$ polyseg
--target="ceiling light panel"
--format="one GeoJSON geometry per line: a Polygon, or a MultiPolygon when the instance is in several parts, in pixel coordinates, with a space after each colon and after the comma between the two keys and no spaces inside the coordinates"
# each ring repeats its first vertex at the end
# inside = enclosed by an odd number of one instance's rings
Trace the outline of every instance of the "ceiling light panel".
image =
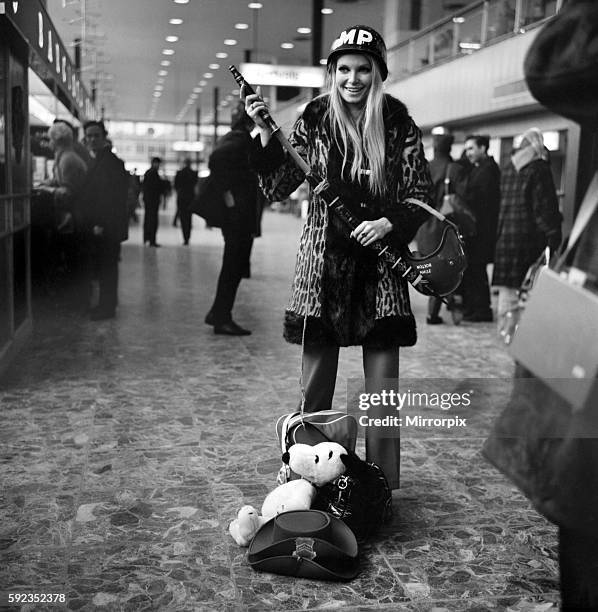
{"type": "Polygon", "coordinates": [[[183,20],[179,18],[173,18],[169,20],[169,23],[172,25],[181,25],[183,22],[183,20]]]}
{"type": "Polygon", "coordinates": [[[229,46],[233,46],[237,44],[237,40],[233,39],[225,39],[224,42],[225,45],[229,46]]]}
{"type": "Polygon", "coordinates": [[[178,41],[179,39],[179,37],[178,36],[170,35],[168,36],[167,36],[165,40],[168,42],[173,43],[178,41]]]}

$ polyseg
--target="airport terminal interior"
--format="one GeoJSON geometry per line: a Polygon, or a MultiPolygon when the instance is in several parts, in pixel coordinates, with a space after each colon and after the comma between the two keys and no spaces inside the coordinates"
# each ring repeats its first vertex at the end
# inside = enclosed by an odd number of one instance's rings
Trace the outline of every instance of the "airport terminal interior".
{"type": "MultiPolygon", "coordinates": [[[[309,100],[323,91],[326,60],[333,40],[344,27],[365,23],[385,37],[389,75],[384,90],[403,101],[421,131],[424,152],[431,161],[436,138],[451,134],[453,159],[463,156],[469,134],[488,135],[490,156],[503,168],[526,129],[537,127],[548,151],[564,235],[568,234],[590,175],[581,153],[590,141],[578,124],[539,105],[525,86],[522,59],[538,34],[564,8],[562,0],[151,0],[0,0],[0,581],[0,608],[14,610],[196,610],[200,611],[403,610],[410,612],[546,612],[560,609],[558,528],[541,515],[517,487],[483,457],[482,447],[511,393],[515,363],[497,329],[498,291],[490,290],[490,316],[461,319],[458,309],[441,306],[439,324],[430,324],[427,297],[409,287],[418,343],[399,351],[399,390],[413,391],[423,383],[474,398],[456,411],[460,426],[401,429],[400,487],[392,492],[393,516],[359,548],[359,574],[348,582],[299,578],[254,570],[228,528],[244,504],[259,508],[276,483],[282,453],[275,426],[278,417],[297,410],[301,400],[301,346],[285,342],[282,330],[308,204],[305,184],[285,200],[264,203],[260,230],[234,303],[233,318],[247,335],[206,323],[220,275],[224,234],[194,213],[190,235],[183,236],[173,181],[187,158],[200,177],[207,177],[209,156],[228,130],[240,90],[227,69],[233,63],[261,90],[282,130],[287,134],[309,100]],[[98,305],[98,284],[90,284],[72,233],[58,229],[56,217],[43,213],[39,187],[51,179],[54,160],[47,133],[56,120],[68,121],[81,144],[86,120],[101,120],[129,176],[128,235],[118,257],[118,304],[107,316],[90,316],[90,306],[98,305]],[[159,202],[157,235],[149,239],[140,182],[155,156],[161,159],[159,175],[172,186],[159,202]]],[[[333,409],[346,412],[355,382],[364,380],[361,347],[341,348],[333,409]]],[[[356,453],[365,458],[364,427],[360,427],[356,453]]],[[[430,415],[445,416],[437,406],[430,415]]]]}

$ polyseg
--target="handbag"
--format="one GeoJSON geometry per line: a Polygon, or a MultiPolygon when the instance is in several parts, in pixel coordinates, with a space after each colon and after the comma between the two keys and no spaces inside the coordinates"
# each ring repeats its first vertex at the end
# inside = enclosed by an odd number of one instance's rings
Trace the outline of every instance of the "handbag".
{"type": "Polygon", "coordinates": [[[210,176],[198,178],[195,197],[190,207],[191,212],[196,214],[204,219],[209,227],[223,228],[227,221],[227,208],[221,191],[217,189],[213,178],[210,176]]]}
{"type": "Polygon", "coordinates": [[[572,412],[569,404],[540,379],[531,377],[529,372],[518,363],[509,402],[494,423],[490,434],[484,443],[482,453],[493,465],[513,481],[531,501],[537,510],[554,523],[569,528],[598,535],[598,514],[594,511],[598,504],[598,410],[572,412]]]}
{"type": "Polygon", "coordinates": [[[598,3],[594,0],[570,0],[559,13],[545,25],[536,37],[529,49],[524,62],[524,73],[530,92],[540,103],[557,113],[581,123],[598,125],[598,106],[596,102],[596,91],[598,91],[598,3]]]}
{"type": "Polygon", "coordinates": [[[382,470],[376,463],[364,462],[366,467],[365,472],[358,478],[351,474],[344,474],[331,483],[317,489],[316,495],[311,508],[324,511],[341,520],[350,527],[358,542],[363,542],[376,533],[380,526],[392,518],[392,494],[386,478],[382,470]]]}
{"type": "Polygon", "coordinates": [[[541,269],[549,265],[550,259],[550,250],[548,246],[539,257],[528,269],[520,287],[517,291],[517,303],[505,312],[504,319],[499,329],[499,336],[506,345],[510,345],[520,322],[521,316],[530,297],[533,287],[541,269]]]}
{"type": "Polygon", "coordinates": [[[598,375],[598,295],[585,284],[586,274],[576,268],[564,269],[568,257],[583,231],[598,207],[598,171],[588,189],[575,220],[566,248],[553,269],[546,267],[541,269],[512,342],[509,347],[512,356],[569,403],[573,411],[583,410],[597,388],[596,383],[598,375]]]}

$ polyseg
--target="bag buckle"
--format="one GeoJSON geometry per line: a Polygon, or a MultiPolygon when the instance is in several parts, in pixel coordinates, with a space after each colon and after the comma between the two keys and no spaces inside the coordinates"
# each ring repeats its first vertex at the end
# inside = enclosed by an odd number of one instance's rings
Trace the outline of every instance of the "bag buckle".
{"type": "Polygon", "coordinates": [[[318,555],[314,550],[315,539],[311,538],[301,537],[297,537],[295,540],[295,551],[293,551],[292,556],[296,558],[299,562],[303,559],[313,560],[318,555]]]}
{"type": "Polygon", "coordinates": [[[346,476],[340,476],[337,481],[337,485],[338,489],[343,490],[345,490],[348,486],[348,477],[346,476]]]}
{"type": "Polygon", "coordinates": [[[280,468],[277,475],[277,484],[282,485],[286,483],[290,480],[291,472],[291,468],[287,465],[283,464],[280,468]]]}

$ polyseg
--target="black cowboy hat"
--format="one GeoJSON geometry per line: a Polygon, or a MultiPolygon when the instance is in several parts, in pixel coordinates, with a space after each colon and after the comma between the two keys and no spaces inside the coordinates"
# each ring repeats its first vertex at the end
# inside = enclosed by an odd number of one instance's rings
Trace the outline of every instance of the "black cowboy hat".
{"type": "Polygon", "coordinates": [[[255,570],[313,579],[349,581],[358,574],[358,545],[353,532],[340,520],[324,512],[312,510],[286,512],[278,515],[263,525],[256,534],[248,548],[248,562],[255,570]]]}

